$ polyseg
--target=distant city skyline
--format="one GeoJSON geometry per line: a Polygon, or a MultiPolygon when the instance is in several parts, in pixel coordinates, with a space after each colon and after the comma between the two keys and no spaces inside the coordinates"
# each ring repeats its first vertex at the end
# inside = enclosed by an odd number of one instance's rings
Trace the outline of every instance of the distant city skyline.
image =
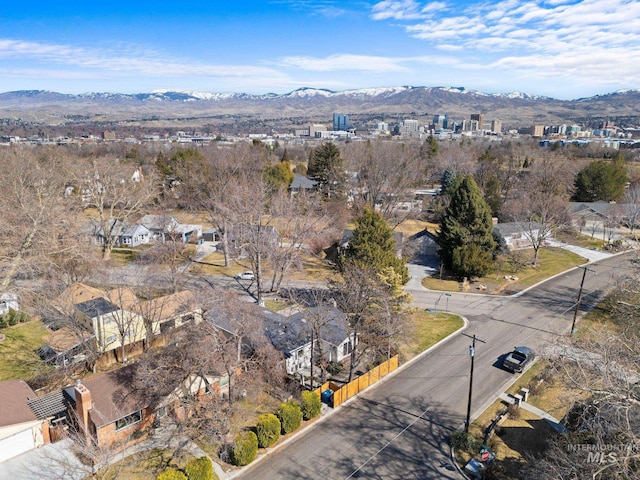
{"type": "Polygon", "coordinates": [[[340,91],[364,88],[402,86],[459,86],[488,93],[520,92],[560,99],[573,99],[640,87],[640,2],[628,0],[575,0],[433,1],[399,0],[342,2],[331,0],[202,1],[180,2],[80,2],[73,0],[62,2],[32,2],[28,8],[4,8],[0,13],[0,92],[19,90],[45,90],[75,94],[90,92],[137,93],[167,90],[219,93],[284,94],[305,86],[340,91]]]}

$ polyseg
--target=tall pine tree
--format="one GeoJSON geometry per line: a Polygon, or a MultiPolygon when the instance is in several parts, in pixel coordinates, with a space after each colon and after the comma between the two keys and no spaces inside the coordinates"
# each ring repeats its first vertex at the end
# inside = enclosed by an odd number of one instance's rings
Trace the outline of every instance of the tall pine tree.
{"type": "Polygon", "coordinates": [[[467,175],[457,179],[450,193],[451,200],[441,220],[438,241],[441,256],[445,266],[461,277],[483,276],[491,270],[494,251],[496,246],[493,236],[493,227],[490,209],[483,197],[480,189],[471,175],[467,175]]]}
{"type": "Polygon", "coordinates": [[[388,275],[388,269],[391,268],[403,286],[409,279],[408,270],[404,259],[396,257],[396,246],[392,231],[382,216],[369,207],[366,207],[362,215],[355,219],[356,226],[353,233],[353,237],[349,240],[349,244],[344,253],[345,258],[374,268],[377,273],[382,276],[388,275]]]}

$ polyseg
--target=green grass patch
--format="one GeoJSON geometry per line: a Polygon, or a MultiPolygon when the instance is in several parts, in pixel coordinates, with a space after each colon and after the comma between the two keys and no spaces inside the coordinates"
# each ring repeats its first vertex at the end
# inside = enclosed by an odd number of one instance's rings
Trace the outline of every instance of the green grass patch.
{"type": "Polygon", "coordinates": [[[401,348],[401,353],[404,360],[407,360],[424,351],[463,326],[464,323],[461,317],[453,314],[445,313],[431,313],[426,311],[416,310],[411,317],[411,334],[408,336],[409,342],[401,348]]]}
{"type": "Polygon", "coordinates": [[[265,308],[270,311],[275,312],[277,312],[286,308],[290,306],[287,302],[280,300],[266,300],[265,303],[265,308]]]}
{"type": "Polygon", "coordinates": [[[44,338],[49,334],[43,323],[38,320],[30,320],[32,321],[3,329],[0,332],[7,337],[0,344],[0,380],[15,379],[29,379],[38,374],[46,372],[54,368],[45,365],[41,360],[35,351],[44,345],[44,338]]]}
{"type": "MultiPolygon", "coordinates": [[[[518,292],[552,276],[587,262],[586,259],[570,251],[554,247],[546,247],[539,250],[537,265],[535,267],[530,264],[533,259],[533,249],[518,251],[508,255],[501,255],[495,263],[495,271],[487,276],[472,280],[468,286],[469,291],[492,294],[512,294],[518,292]],[[509,279],[504,277],[517,277],[517,280],[509,279]]],[[[431,277],[427,277],[422,280],[422,285],[430,290],[449,291],[461,291],[463,287],[461,282],[446,275],[440,281],[438,272],[431,277]]]]}

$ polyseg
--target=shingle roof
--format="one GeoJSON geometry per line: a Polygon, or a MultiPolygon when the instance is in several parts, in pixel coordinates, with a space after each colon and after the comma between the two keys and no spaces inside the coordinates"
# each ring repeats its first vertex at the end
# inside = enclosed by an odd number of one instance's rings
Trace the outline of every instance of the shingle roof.
{"type": "Polygon", "coordinates": [[[29,407],[27,403],[30,399],[36,398],[36,395],[24,380],[7,380],[0,382],[0,427],[8,426],[37,420],[37,417],[29,407]]]}
{"type": "Polygon", "coordinates": [[[90,411],[91,421],[99,428],[113,422],[125,416],[145,408],[148,404],[143,391],[135,389],[135,375],[138,364],[133,364],[122,368],[94,376],[88,379],[83,380],[82,384],[90,391],[93,408],[90,411]]]}
{"type": "Polygon", "coordinates": [[[513,222],[505,222],[494,225],[493,229],[499,233],[503,236],[511,235],[514,233],[519,233],[538,230],[543,226],[536,222],[527,223],[513,222]]]}

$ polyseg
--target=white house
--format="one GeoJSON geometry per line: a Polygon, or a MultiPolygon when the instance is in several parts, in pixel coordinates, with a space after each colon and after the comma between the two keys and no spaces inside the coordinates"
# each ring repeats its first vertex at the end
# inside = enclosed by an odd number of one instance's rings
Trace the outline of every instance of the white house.
{"type": "Polygon", "coordinates": [[[308,374],[311,366],[312,332],[312,324],[317,323],[318,327],[320,338],[313,338],[314,350],[314,357],[322,351],[324,355],[323,359],[315,358],[316,363],[320,360],[327,362],[341,362],[351,354],[352,350],[357,344],[357,339],[348,331],[347,316],[338,309],[329,307],[315,307],[304,312],[300,312],[287,317],[277,314],[270,314],[265,320],[265,328],[266,334],[276,349],[284,353],[287,373],[291,374],[300,373],[308,374]]]}

